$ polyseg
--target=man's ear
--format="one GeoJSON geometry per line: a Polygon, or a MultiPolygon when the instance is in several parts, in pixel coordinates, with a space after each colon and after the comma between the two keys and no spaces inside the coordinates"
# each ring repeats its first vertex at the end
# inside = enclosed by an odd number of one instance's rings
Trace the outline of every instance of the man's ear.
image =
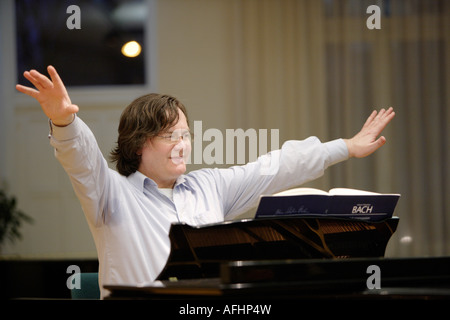
{"type": "Polygon", "coordinates": [[[149,147],[148,140],[144,142],[144,143],[136,152],[137,155],[142,156],[143,150],[143,148],[148,147],[149,147]]]}
{"type": "Polygon", "coordinates": [[[146,144],[144,142],[144,145],[137,150],[136,153],[138,156],[142,156],[143,148],[144,148],[146,144]]]}

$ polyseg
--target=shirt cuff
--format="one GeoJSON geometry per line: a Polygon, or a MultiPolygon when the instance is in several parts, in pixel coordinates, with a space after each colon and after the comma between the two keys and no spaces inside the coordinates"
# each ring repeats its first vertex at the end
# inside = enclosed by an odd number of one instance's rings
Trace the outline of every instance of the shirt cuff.
{"type": "Polygon", "coordinates": [[[343,139],[337,139],[324,143],[324,145],[328,151],[327,167],[338,163],[348,159],[349,157],[348,149],[346,144],[343,139]]]}
{"type": "Polygon", "coordinates": [[[70,140],[78,136],[79,130],[81,124],[81,120],[75,115],[74,119],[69,125],[65,126],[57,126],[52,123],[50,119],[49,118],[49,123],[50,129],[49,138],[53,138],[54,140],[61,141],[70,140]]]}

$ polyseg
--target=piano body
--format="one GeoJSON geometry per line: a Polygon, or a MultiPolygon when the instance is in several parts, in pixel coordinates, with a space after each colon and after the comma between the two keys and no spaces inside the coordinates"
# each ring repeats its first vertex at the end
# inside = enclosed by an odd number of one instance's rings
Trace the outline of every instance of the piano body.
{"type": "Polygon", "coordinates": [[[377,222],[368,222],[352,219],[305,217],[285,217],[232,221],[195,227],[184,224],[173,224],[170,231],[171,252],[166,265],[155,282],[144,286],[116,285],[104,285],[112,293],[107,299],[175,299],[179,301],[203,299],[215,300],[238,299],[264,299],[290,301],[301,299],[365,300],[382,299],[450,299],[450,257],[412,258],[384,258],[386,247],[399,222],[399,218],[395,217],[377,222]],[[368,287],[373,265],[380,271],[381,289],[368,287]]]}
{"type": "Polygon", "coordinates": [[[171,252],[166,265],[155,282],[144,286],[122,285],[103,285],[112,293],[107,299],[147,299],[154,300],[179,299],[185,300],[208,299],[263,299],[295,301],[300,298],[321,299],[450,299],[450,257],[424,258],[383,258],[389,239],[396,230],[399,220],[395,217],[378,222],[368,222],[352,219],[305,217],[285,217],[279,218],[255,219],[226,222],[195,227],[184,224],[173,224],[170,231],[171,252]],[[367,284],[371,275],[369,266],[376,266],[381,272],[381,289],[370,289],[367,284]]]}
{"type": "Polygon", "coordinates": [[[381,222],[371,223],[358,220],[326,218],[309,218],[288,217],[282,218],[252,219],[248,220],[232,221],[195,227],[184,224],[173,224],[170,231],[171,247],[171,252],[165,267],[159,276],[157,280],[178,279],[190,279],[220,277],[220,265],[232,261],[252,261],[310,259],[334,259],[372,257],[383,257],[388,241],[397,228],[399,219],[395,217],[381,222]]]}

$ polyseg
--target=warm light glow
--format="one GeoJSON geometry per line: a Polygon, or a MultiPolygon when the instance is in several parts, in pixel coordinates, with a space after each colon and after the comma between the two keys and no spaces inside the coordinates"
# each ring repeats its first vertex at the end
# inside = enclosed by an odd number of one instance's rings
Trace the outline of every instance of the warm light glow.
{"type": "Polygon", "coordinates": [[[403,236],[400,240],[401,243],[403,244],[407,244],[412,242],[413,240],[411,236],[403,236]]]}
{"type": "Polygon", "coordinates": [[[135,41],[129,41],[123,45],[121,51],[124,56],[129,57],[131,58],[136,57],[141,53],[141,47],[139,43],[135,41]]]}

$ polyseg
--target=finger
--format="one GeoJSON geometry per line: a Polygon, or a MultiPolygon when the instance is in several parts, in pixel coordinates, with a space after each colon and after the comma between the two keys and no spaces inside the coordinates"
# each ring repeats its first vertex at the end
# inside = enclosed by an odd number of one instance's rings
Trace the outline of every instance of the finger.
{"type": "Polygon", "coordinates": [[[395,112],[394,112],[392,107],[388,109],[383,116],[384,117],[380,120],[382,121],[386,123],[386,124],[390,122],[394,117],[395,116],[395,112]]]}
{"type": "Polygon", "coordinates": [[[376,149],[375,150],[379,148],[385,144],[386,142],[386,138],[383,136],[381,136],[381,137],[377,139],[374,143],[376,149]]]}
{"type": "Polygon", "coordinates": [[[79,109],[80,108],[76,105],[72,104],[67,106],[67,111],[68,111],[73,114],[76,113],[78,113],[79,109]]]}
{"type": "Polygon", "coordinates": [[[382,119],[386,111],[383,107],[378,113],[375,119],[378,120],[382,119]]]}
{"type": "Polygon", "coordinates": [[[361,157],[365,157],[373,153],[381,147],[386,143],[386,138],[383,136],[381,136],[381,137],[372,143],[370,145],[366,152],[359,156],[361,157]]]}
{"type": "Polygon", "coordinates": [[[383,117],[385,118],[389,116],[393,113],[393,108],[392,107],[388,108],[388,110],[384,113],[383,117]]]}
{"type": "Polygon", "coordinates": [[[53,82],[53,85],[60,87],[64,87],[64,85],[59,75],[54,67],[50,65],[47,69],[50,76],[53,82]]]}
{"type": "Polygon", "coordinates": [[[39,89],[39,88],[43,88],[42,87],[37,79],[34,77],[32,75],[29,71],[25,71],[24,74],[23,74],[26,79],[32,83],[35,87],[39,89]]]}
{"type": "Polygon", "coordinates": [[[40,92],[32,88],[17,84],[16,87],[16,88],[18,91],[23,93],[33,98],[36,98],[39,93],[40,92]]]}
{"type": "Polygon", "coordinates": [[[379,121],[375,124],[374,125],[375,134],[376,136],[381,133],[384,129],[394,117],[395,116],[395,112],[391,112],[390,114],[379,121]]]}
{"type": "Polygon", "coordinates": [[[370,125],[377,115],[377,111],[375,109],[367,119],[363,126],[363,127],[367,127],[366,126],[370,125]]]}
{"type": "MultiPolygon", "coordinates": [[[[52,88],[53,86],[52,82],[48,78],[37,71],[36,70],[32,70],[31,69],[30,74],[37,82],[40,87],[45,88],[52,88]]],[[[39,89],[38,86],[37,88],[39,89]]]]}

